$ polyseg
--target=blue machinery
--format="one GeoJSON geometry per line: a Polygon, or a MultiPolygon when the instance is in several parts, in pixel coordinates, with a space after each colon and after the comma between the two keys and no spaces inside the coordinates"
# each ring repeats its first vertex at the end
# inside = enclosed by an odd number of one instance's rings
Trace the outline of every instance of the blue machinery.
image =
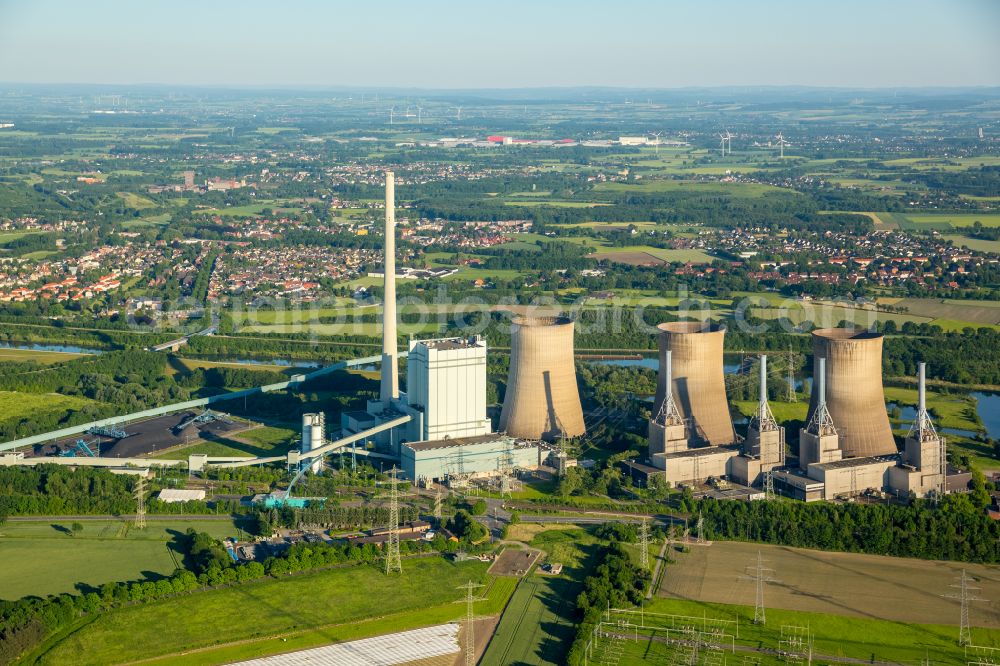
{"type": "Polygon", "coordinates": [[[114,439],[123,439],[130,436],[132,434],[126,432],[120,425],[114,424],[106,424],[108,425],[94,426],[84,431],[88,434],[108,437],[114,439]]]}
{"type": "Polygon", "coordinates": [[[72,448],[69,448],[63,451],[59,455],[62,457],[76,457],[78,451],[79,452],[89,457],[94,458],[98,456],[90,446],[90,444],[95,444],[99,452],[100,442],[99,440],[94,440],[89,443],[82,439],[78,439],[72,448]]]}

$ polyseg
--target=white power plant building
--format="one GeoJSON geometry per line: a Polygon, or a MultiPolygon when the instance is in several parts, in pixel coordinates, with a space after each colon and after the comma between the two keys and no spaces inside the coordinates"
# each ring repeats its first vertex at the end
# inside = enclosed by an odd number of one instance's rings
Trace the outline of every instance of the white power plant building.
{"type": "Polygon", "coordinates": [[[426,440],[472,437],[489,434],[491,430],[491,422],[487,414],[487,348],[484,340],[479,336],[468,338],[450,338],[414,341],[410,343],[407,364],[407,386],[406,397],[409,407],[421,413],[419,439],[426,440]]]}
{"type": "MultiPolygon", "coordinates": [[[[325,442],[325,414],[321,412],[319,413],[304,413],[302,424],[301,453],[305,453],[323,446],[325,442]]],[[[317,473],[321,470],[322,462],[322,458],[316,458],[311,467],[313,473],[317,473]]]]}

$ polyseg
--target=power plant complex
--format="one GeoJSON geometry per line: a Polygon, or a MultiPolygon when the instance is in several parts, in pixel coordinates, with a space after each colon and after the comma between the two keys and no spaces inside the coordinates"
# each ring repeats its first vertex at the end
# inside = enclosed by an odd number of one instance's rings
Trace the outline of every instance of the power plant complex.
{"type": "MultiPolygon", "coordinates": [[[[789,450],[785,429],[778,424],[768,403],[768,357],[759,357],[759,400],[742,436],[737,431],[730,410],[724,364],[725,326],[710,322],[677,321],[658,325],[658,377],[647,430],[648,458],[623,464],[634,477],[673,485],[738,484],[747,498],[778,491],[807,501],[853,497],[873,490],[905,497],[934,497],[947,491],[948,475],[945,441],[932,422],[926,407],[925,366],[919,363],[919,406],[901,449],[897,446],[886,408],[882,378],[883,335],[865,329],[829,327],[812,332],[813,382],[807,415],[794,450],[789,450]]],[[[400,353],[397,332],[395,241],[395,176],[387,171],[385,185],[384,302],[382,312],[382,348],[380,356],[346,360],[308,374],[293,375],[289,381],[257,388],[262,392],[298,386],[310,378],[340,369],[379,363],[379,392],[363,409],[341,413],[339,435],[330,439],[324,413],[303,414],[301,445],[285,455],[261,458],[192,454],[186,464],[193,473],[211,465],[232,467],[284,461],[297,472],[287,492],[306,471],[321,472],[323,456],[340,452],[401,465],[404,476],[414,483],[460,485],[485,481],[508,489],[519,472],[546,466],[561,474],[570,463],[562,442],[587,435],[578,385],[574,353],[574,320],[564,316],[519,316],[512,318],[509,372],[496,432],[488,412],[487,343],[480,335],[414,340],[400,353]],[[406,380],[401,389],[399,370],[401,357],[406,357],[406,380]]],[[[0,457],[1,465],[26,465],[49,461],[110,467],[183,465],[185,461],[103,457],[80,438],[76,446],[87,455],[74,459],[25,456],[21,451],[0,457]]],[[[1,444],[2,451],[105,429],[122,419],[106,419],[1,444]]],[[[252,389],[137,412],[139,418],[153,417],[258,392],[252,389]]],[[[201,416],[185,416],[180,429],[211,416],[208,411],[201,416]]]]}
{"type": "Polygon", "coordinates": [[[924,497],[946,491],[945,443],[937,433],[926,410],[924,364],[920,363],[918,412],[901,454],[897,448],[886,411],[881,374],[882,335],[861,329],[836,328],[813,331],[814,384],[806,427],[799,432],[798,465],[787,466],[785,433],[774,418],[767,401],[767,356],[759,357],[759,402],[743,440],[736,435],[730,415],[723,375],[723,329],[713,324],[675,322],[660,325],[660,363],[657,393],[649,426],[649,460],[651,467],[662,471],[662,479],[674,485],[706,483],[713,478],[726,479],[745,486],[778,485],[791,495],[806,500],[843,498],[873,490],[908,496],[924,497]]]}
{"type": "MultiPolygon", "coordinates": [[[[896,446],[885,405],[881,373],[883,336],[865,329],[831,328],[812,332],[814,386],[805,427],[799,431],[797,455],[788,455],[785,430],[776,422],[767,400],[767,356],[759,357],[759,402],[742,438],[736,431],[729,407],[723,360],[726,328],[711,322],[671,322],[658,325],[659,373],[648,431],[648,474],[674,486],[724,480],[746,487],[777,488],[804,500],[844,498],[872,490],[921,497],[943,492],[946,476],[944,446],[924,407],[924,369],[920,366],[920,409],[901,453],[896,446]]],[[[550,464],[561,468],[558,440],[583,436],[586,428],[577,382],[573,345],[574,321],[564,316],[513,317],[509,371],[497,433],[487,413],[487,345],[481,337],[416,340],[409,343],[405,389],[400,391],[395,292],[395,222],[394,175],[386,174],[383,334],[379,399],[369,401],[366,411],[342,415],[343,433],[366,432],[394,419],[401,424],[381,431],[372,441],[375,453],[400,461],[404,474],[415,483],[462,483],[478,477],[511,477],[515,472],[550,464]]],[[[302,452],[317,448],[316,427],[323,427],[322,415],[305,415],[302,452]]]]}

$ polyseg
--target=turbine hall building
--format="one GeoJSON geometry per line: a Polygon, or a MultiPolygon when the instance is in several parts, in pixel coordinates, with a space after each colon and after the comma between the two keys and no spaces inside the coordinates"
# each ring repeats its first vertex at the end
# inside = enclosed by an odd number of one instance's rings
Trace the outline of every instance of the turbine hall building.
{"type": "Polygon", "coordinates": [[[401,445],[401,464],[406,477],[419,484],[430,482],[442,482],[457,477],[493,476],[502,470],[512,472],[517,469],[534,469],[540,466],[549,453],[538,442],[522,441],[503,434],[488,434],[480,436],[405,443],[401,445]]]}

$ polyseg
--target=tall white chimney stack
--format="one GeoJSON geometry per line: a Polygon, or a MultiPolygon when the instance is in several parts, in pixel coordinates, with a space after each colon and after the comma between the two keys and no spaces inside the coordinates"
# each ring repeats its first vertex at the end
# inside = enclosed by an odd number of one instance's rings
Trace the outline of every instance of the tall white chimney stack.
{"type": "Polygon", "coordinates": [[[397,324],[395,278],[395,216],[394,173],[387,170],[385,190],[384,300],[383,313],[383,346],[381,368],[380,400],[386,406],[399,397],[397,343],[397,324]]]}

